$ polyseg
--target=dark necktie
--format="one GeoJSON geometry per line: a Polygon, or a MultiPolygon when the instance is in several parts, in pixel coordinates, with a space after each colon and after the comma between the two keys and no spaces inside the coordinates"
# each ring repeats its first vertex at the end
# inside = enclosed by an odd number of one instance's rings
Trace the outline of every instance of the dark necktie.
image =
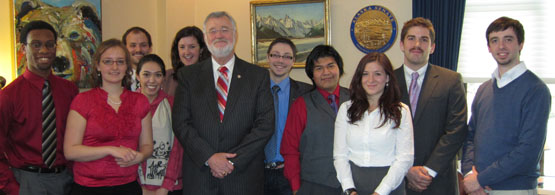
{"type": "Polygon", "coordinates": [[[56,128],[56,119],[55,108],[52,94],[50,84],[46,79],[42,92],[42,125],[43,129],[42,136],[42,155],[43,161],[49,168],[53,165],[56,158],[57,137],[56,128]]]}
{"type": "Polygon", "coordinates": [[[328,97],[328,98],[331,102],[330,103],[331,108],[334,110],[335,114],[337,114],[338,108],[337,104],[335,100],[335,96],[334,94],[330,94],[328,97]]]}

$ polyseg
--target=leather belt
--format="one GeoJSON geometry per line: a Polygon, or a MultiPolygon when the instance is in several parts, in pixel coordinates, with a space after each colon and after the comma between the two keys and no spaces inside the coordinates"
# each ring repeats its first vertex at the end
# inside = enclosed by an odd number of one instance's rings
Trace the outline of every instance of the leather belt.
{"type": "Polygon", "coordinates": [[[272,162],[270,163],[266,163],[265,166],[266,169],[280,169],[284,167],[284,162],[272,162]]]}
{"type": "Polygon", "coordinates": [[[41,173],[60,173],[65,170],[65,166],[61,166],[50,168],[45,168],[34,166],[24,166],[20,168],[19,169],[30,172],[41,173]]]}

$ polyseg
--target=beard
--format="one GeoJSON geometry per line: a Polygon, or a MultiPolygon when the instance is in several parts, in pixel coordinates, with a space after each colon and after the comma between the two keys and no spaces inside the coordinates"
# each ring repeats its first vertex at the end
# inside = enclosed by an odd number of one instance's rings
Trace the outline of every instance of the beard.
{"type": "Polygon", "coordinates": [[[235,39],[233,39],[232,44],[231,42],[230,44],[228,40],[221,39],[217,39],[213,41],[212,42],[211,44],[207,44],[207,47],[210,52],[214,57],[219,58],[229,56],[233,51],[235,43],[235,39]],[[229,44],[227,44],[225,47],[219,48],[215,47],[213,44],[218,41],[224,41],[229,44]]]}

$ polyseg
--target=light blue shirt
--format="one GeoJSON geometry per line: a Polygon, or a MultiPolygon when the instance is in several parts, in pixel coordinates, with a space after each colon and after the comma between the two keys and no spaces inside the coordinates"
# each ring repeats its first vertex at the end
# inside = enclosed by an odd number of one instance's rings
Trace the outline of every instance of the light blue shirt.
{"type": "Polygon", "coordinates": [[[284,160],[280,153],[280,148],[282,137],[284,130],[288,113],[289,106],[290,88],[290,78],[288,77],[277,84],[272,80],[271,81],[270,89],[271,88],[276,85],[280,86],[280,89],[277,94],[278,96],[278,112],[275,113],[276,118],[275,119],[275,130],[274,134],[271,138],[267,145],[266,144],[265,150],[266,160],[265,158],[266,163],[275,162],[283,162],[284,160]]]}

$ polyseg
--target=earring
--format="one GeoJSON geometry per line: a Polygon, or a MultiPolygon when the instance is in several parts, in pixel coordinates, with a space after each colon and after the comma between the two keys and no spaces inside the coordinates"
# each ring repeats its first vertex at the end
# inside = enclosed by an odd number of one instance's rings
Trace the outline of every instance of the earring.
{"type": "Polygon", "coordinates": [[[387,87],[389,84],[387,81],[385,85],[387,87]]]}

